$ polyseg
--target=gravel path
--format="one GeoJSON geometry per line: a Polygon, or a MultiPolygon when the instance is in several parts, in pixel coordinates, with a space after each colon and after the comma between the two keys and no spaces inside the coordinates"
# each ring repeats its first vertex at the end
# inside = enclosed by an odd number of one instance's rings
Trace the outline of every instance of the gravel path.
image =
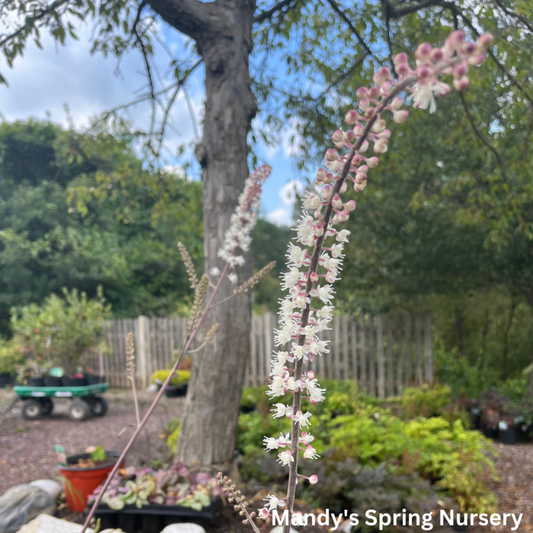
{"type": "MultiPolygon", "coordinates": [[[[68,417],[67,410],[70,400],[66,399],[55,401],[54,411],[51,416],[35,421],[24,420],[20,414],[20,403],[8,414],[0,418],[0,495],[11,486],[42,478],[54,478],[58,476],[57,461],[54,446],[61,443],[68,454],[81,453],[90,445],[100,445],[109,450],[122,450],[130,437],[135,423],[135,414],[130,391],[114,391],[106,392],[105,397],[109,404],[109,410],[106,416],[99,418],[90,418],[83,422],[73,422],[68,417]],[[119,436],[123,428],[127,429],[119,436]]],[[[166,423],[173,418],[180,416],[183,399],[169,399],[163,398],[128,457],[128,463],[137,462],[141,456],[146,460],[155,459],[164,449],[160,435],[163,431],[166,423]]],[[[0,390],[0,411],[10,402],[14,395],[10,390],[0,390]]],[[[154,395],[141,392],[140,403],[142,416],[154,395]]]]}

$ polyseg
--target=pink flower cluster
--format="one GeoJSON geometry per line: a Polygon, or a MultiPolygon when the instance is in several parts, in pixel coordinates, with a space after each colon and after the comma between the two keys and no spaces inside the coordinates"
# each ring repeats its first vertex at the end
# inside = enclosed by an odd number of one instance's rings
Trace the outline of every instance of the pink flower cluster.
{"type": "MultiPolygon", "coordinates": [[[[283,275],[282,287],[288,294],[280,303],[279,319],[280,327],[275,333],[276,345],[281,348],[273,354],[268,395],[272,398],[293,394],[292,406],[279,402],[273,407],[274,417],[286,417],[294,423],[291,433],[274,438],[264,437],[265,449],[278,451],[278,462],[289,467],[290,474],[288,494],[285,501],[269,496],[265,507],[259,511],[259,516],[266,519],[277,506],[287,506],[291,514],[297,480],[297,465],[300,451],[303,459],[315,459],[319,457],[312,445],[313,436],[300,430],[310,426],[311,413],[302,410],[302,399],[308,399],[312,405],[325,399],[325,391],[318,383],[312,371],[304,369],[304,364],[328,352],[328,343],[320,339],[320,333],[329,328],[333,313],[332,301],[334,294],[333,283],[338,279],[342,266],[343,248],[351,232],[336,227],[348,220],[356,205],[354,200],[343,201],[342,196],[351,181],[357,194],[366,187],[368,171],[380,164],[377,155],[366,155],[371,145],[374,153],[378,155],[387,151],[391,132],[387,127],[387,114],[397,125],[408,119],[408,112],[402,109],[404,102],[402,94],[411,93],[415,108],[435,110],[435,95],[444,95],[450,93],[450,86],[438,78],[442,75],[453,75],[453,86],[459,91],[468,87],[467,66],[480,64],[491,39],[489,35],[482,36],[477,43],[466,42],[463,31],[455,31],[448,38],[443,48],[434,48],[426,43],[419,46],[415,54],[415,65],[411,66],[405,53],[398,54],[393,61],[398,75],[396,80],[387,67],[379,68],[373,79],[375,85],[369,88],[363,87],[357,91],[358,107],[347,112],[345,120],[349,127],[346,131],[339,129],[331,137],[335,147],[326,151],[324,168],[317,170],[315,192],[308,192],[303,199],[303,214],[297,224],[295,243],[290,243],[287,255],[288,271],[283,275]]],[[[317,476],[312,476],[307,480],[313,484],[318,481],[317,476]]]]}

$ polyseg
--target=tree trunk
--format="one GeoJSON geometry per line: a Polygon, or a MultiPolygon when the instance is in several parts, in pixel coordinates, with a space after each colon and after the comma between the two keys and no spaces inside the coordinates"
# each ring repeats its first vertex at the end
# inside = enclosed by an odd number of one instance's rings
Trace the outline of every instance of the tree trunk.
{"type": "MultiPolygon", "coordinates": [[[[198,48],[205,64],[206,103],[203,139],[195,150],[202,169],[204,204],[204,248],[206,273],[214,266],[222,270],[223,264],[217,255],[249,172],[247,162],[247,136],[257,105],[252,93],[249,72],[249,56],[252,46],[251,30],[255,3],[245,0],[225,4],[224,10],[231,21],[230,31],[208,35],[205,40],[197,39],[198,48]]],[[[209,314],[202,331],[206,331],[217,322],[220,328],[214,341],[194,357],[178,448],[178,459],[187,463],[218,464],[233,460],[240,398],[250,351],[251,297],[245,293],[215,308],[209,314]]],[[[245,265],[238,270],[239,285],[253,274],[251,253],[247,253],[245,265]]],[[[231,295],[235,287],[226,280],[221,287],[217,300],[231,295]]]]}

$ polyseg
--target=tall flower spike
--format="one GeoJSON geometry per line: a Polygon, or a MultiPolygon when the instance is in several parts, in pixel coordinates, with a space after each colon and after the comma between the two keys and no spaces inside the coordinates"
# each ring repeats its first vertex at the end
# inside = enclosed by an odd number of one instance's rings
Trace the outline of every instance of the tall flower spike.
{"type": "MultiPolygon", "coordinates": [[[[292,405],[276,404],[273,415],[293,420],[291,433],[277,439],[266,437],[264,441],[267,450],[277,450],[279,463],[289,468],[289,483],[285,504],[290,515],[283,533],[289,533],[297,483],[299,458],[315,460],[319,457],[311,444],[313,437],[304,430],[310,425],[310,414],[302,406],[302,399],[307,399],[313,404],[324,400],[326,390],[321,388],[313,372],[304,370],[304,364],[328,352],[328,344],[320,338],[321,332],[328,328],[332,318],[333,283],[339,278],[342,268],[343,248],[351,232],[336,227],[348,219],[356,206],[354,201],[345,202],[342,197],[348,182],[352,182],[356,193],[360,193],[366,186],[369,170],[380,164],[378,157],[364,155],[372,145],[375,154],[387,152],[391,131],[387,128],[388,114],[398,125],[408,119],[408,112],[399,108],[403,105],[402,93],[410,91],[415,108],[436,110],[435,95],[444,95],[450,93],[450,85],[440,80],[441,75],[452,75],[455,89],[462,90],[468,85],[467,71],[470,65],[482,62],[480,55],[490,43],[490,37],[482,36],[477,44],[465,42],[465,34],[459,31],[451,34],[442,48],[434,49],[430,44],[423,44],[417,49],[415,65],[411,68],[407,54],[399,54],[394,60],[398,79],[394,79],[388,68],[380,68],[374,77],[375,86],[357,90],[358,105],[346,114],[345,122],[352,128],[345,132],[339,129],[333,135],[334,147],[325,152],[325,169],[318,170],[315,184],[320,192],[316,200],[314,192],[303,199],[302,214],[296,228],[295,244],[289,244],[287,270],[283,277],[282,288],[288,293],[280,303],[279,329],[275,331],[275,341],[280,350],[273,354],[271,377],[267,394],[272,398],[293,394],[292,405]]],[[[271,507],[271,501],[259,513],[259,518],[269,518],[271,507]]],[[[319,482],[316,475],[305,478],[311,485],[319,482]]]]}

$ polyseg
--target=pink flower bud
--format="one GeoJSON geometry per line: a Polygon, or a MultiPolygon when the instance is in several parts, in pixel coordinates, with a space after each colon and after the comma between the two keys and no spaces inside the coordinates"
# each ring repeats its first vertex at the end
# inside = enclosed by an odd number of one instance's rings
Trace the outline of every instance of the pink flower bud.
{"type": "Polygon", "coordinates": [[[334,149],[328,149],[325,154],[325,159],[328,161],[335,161],[339,159],[339,155],[337,151],[334,149]]]}
{"type": "Polygon", "coordinates": [[[334,181],[334,177],[332,173],[327,173],[325,178],[323,183],[330,184],[334,181]]]}
{"type": "Polygon", "coordinates": [[[342,131],[343,130],[337,129],[332,136],[332,139],[334,143],[342,143],[344,139],[344,135],[342,131]]]}
{"type": "Polygon", "coordinates": [[[374,124],[372,128],[373,132],[378,133],[380,133],[386,129],[386,121],[383,119],[378,119],[374,124]]]}
{"type": "Polygon", "coordinates": [[[435,62],[441,62],[444,56],[443,52],[440,48],[436,48],[432,50],[430,57],[431,60],[435,62]]]}
{"type": "Polygon", "coordinates": [[[407,64],[408,62],[408,56],[405,52],[401,52],[403,53],[400,53],[395,56],[393,61],[395,66],[397,66],[401,64],[407,64]]]}
{"type": "Polygon", "coordinates": [[[459,79],[461,78],[467,73],[468,69],[467,65],[463,62],[462,62],[454,66],[453,73],[454,78],[459,79]]]}
{"type": "Polygon", "coordinates": [[[345,180],[341,186],[340,191],[341,195],[342,194],[347,191],[347,184],[345,180]]]}
{"type": "Polygon", "coordinates": [[[408,64],[406,63],[404,64],[400,64],[396,67],[396,71],[399,76],[405,76],[409,75],[411,71],[408,64]]]}
{"type": "Polygon", "coordinates": [[[359,150],[360,153],[363,153],[367,151],[369,146],[369,143],[366,139],[362,144],[359,150]]]}
{"type": "Polygon", "coordinates": [[[264,509],[259,510],[258,516],[259,518],[264,520],[268,519],[270,515],[269,514],[268,510],[266,508],[262,508],[264,509]]]}
{"type": "Polygon", "coordinates": [[[334,188],[329,185],[326,185],[322,190],[322,196],[325,201],[327,201],[330,199],[333,189],[334,188]]]}
{"type": "Polygon", "coordinates": [[[354,185],[354,191],[357,192],[361,192],[364,188],[364,187],[363,183],[367,183],[365,182],[364,182],[360,184],[356,183],[354,185]]]}
{"type": "Polygon", "coordinates": [[[379,158],[375,157],[372,157],[366,160],[368,167],[373,168],[377,167],[379,163],[379,158]]]}
{"type": "Polygon", "coordinates": [[[325,178],[327,174],[327,171],[321,168],[319,170],[318,168],[316,179],[319,181],[323,181],[325,178]]]}
{"type": "Polygon", "coordinates": [[[370,108],[371,103],[370,102],[368,99],[363,99],[359,101],[359,106],[362,111],[365,111],[370,108]]]}
{"type": "Polygon", "coordinates": [[[395,97],[392,101],[390,105],[393,108],[391,109],[398,110],[403,104],[403,98],[399,97],[395,97]]]}
{"type": "Polygon", "coordinates": [[[356,174],[355,181],[357,184],[361,184],[363,181],[367,180],[367,176],[364,172],[360,172],[356,174]]]}
{"type": "Polygon", "coordinates": [[[318,225],[314,227],[314,235],[318,237],[322,236],[324,233],[324,228],[320,225],[318,225]]]}
{"type": "Polygon", "coordinates": [[[379,139],[374,145],[374,152],[378,154],[383,153],[385,153],[388,149],[388,144],[386,140],[384,139],[379,139]]]}
{"type": "Polygon", "coordinates": [[[337,194],[335,194],[332,199],[331,203],[334,209],[341,209],[343,205],[343,203],[339,195],[337,194]]]}
{"type": "Polygon", "coordinates": [[[351,125],[356,123],[359,115],[357,111],[355,110],[350,110],[346,113],[345,117],[345,121],[346,123],[351,125]]]}
{"type": "Polygon", "coordinates": [[[476,50],[476,44],[472,42],[466,42],[462,45],[461,50],[461,52],[466,55],[472,55],[476,50]]]}
{"type": "Polygon", "coordinates": [[[367,172],[369,167],[365,164],[366,165],[362,165],[358,168],[358,172],[362,172],[366,173],[367,172]]]}
{"type": "Polygon", "coordinates": [[[368,92],[368,91],[366,87],[361,87],[357,90],[356,95],[356,97],[359,99],[363,99],[367,98],[368,92]]]}
{"type": "Polygon", "coordinates": [[[408,112],[404,110],[398,110],[400,111],[395,111],[393,115],[393,119],[395,123],[400,124],[404,122],[408,117],[408,112]]]}
{"type": "Polygon", "coordinates": [[[345,205],[345,209],[349,211],[351,211],[355,210],[356,206],[356,204],[355,200],[349,200],[345,205]]]}
{"type": "Polygon", "coordinates": [[[317,209],[314,213],[313,215],[315,219],[319,220],[322,216],[321,209],[317,209]]]}
{"type": "Polygon", "coordinates": [[[415,57],[419,60],[423,61],[427,61],[428,60],[433,49],[431,45],[428,43],[424,43],[420,45],[419,46],[415,53],[415,57]]]}
{"type": "Polygon", "coordinates": [[[344,210],[340,212],[339,215],[340,222],[344,223],[345,222],[349,220],[350,214],[348,210],[344,210]]]}
{"type": "Polygon", "coordinates": [[[375,86],[373,86],[369,91],[369,93],[368,94],[370,99],[377,99],[381,94],[381,92],[379,88],[375,86]]]}
{"type": "Polygon", "coordinates": [[[484,50],[489,47],[492,41],[492,35],[487,33],[479,37],[478,42],[477,40],[478,47],[482,50],[484,50]]]}
{"type": "Polygon", "coordinates": [[[473,66],[477,66],[481,64],[485,61],[485,55],[483,54],[477,54],[467,59],[468,63],[473,66]]]}
{"type": "Polygon", "coordinates": [[[309,479],[310,484],[315,485],[318,481],[318,476],[316,475],[311,475],[309,479]]]}
{"type": "Polygon", "coordinates": [[[355,154],[353,159],[352,161],[352,165],[357,166],[360,164],[363,158],[359,154],[355,154]]]}
{"type": "Polygon", "coordinates": [[[429,77],[431,73],[431,71],[425,66],[421,66],[416,69],[416,74],[419,79],[425,79],[429,77]]]}
{"type": "Polygon", "coordinates": [[[365,117],[369,119],[373,117],[374,116],[376,112],[376,108],[374,107],[369,107],[365,112],[365,117]]]}
{"type": "Polygon", "coordinates": [[[344,140],[349,143],[353,143],[356,137],[355,132],[352,130],[350,130],[344,133],[344,140]]]}
{"type": "Polygon", "coordinates": [[[385,130],[379,134],[377,136],[382,139],[389,139],[391,135],[391,131],[387,129],[385,130]]]}
{"type": "Polygon", "coordinates": [[[465,34],[464,31],[460,30],[455,30],[457,31],[452,32],[446,41],[446,44],[448,44],[455,50],[463,43],[465,38],[465,34]]]}
{"type": "MultiPolygon", "coordinates": [[[[325,276],[325,280],[329,283],[333,283],[336,281],[337,277],[335,273],[331,271],[328,271],[325,276]]],[[[339,222],[343,222],[344,221],[340,219],[340,213],[339,215],[339,222]]]]}
{"type": "Polygon", "coordinates": [[[381,86],[383,83],[391,78],[390,70],[386,67],[382,66],[384,67],[380,67],[376,73],[373,78],[374,83],[377,85],[381,86]]]}
{"type": "Polygon", "coordinates": [[[454,80],[453,83],[454,86],[457,91],[462,91],[466,89],[468,87],[469,83],[469,78],[465,76],[458,80],[454,80]]]}
{"type": "Polygon", "coordinates": [[[382,95],[387,95],[390,91],[392,88],[392,83],[389,81],[385,81],[382,85],[380,91],[382,95]]]}

